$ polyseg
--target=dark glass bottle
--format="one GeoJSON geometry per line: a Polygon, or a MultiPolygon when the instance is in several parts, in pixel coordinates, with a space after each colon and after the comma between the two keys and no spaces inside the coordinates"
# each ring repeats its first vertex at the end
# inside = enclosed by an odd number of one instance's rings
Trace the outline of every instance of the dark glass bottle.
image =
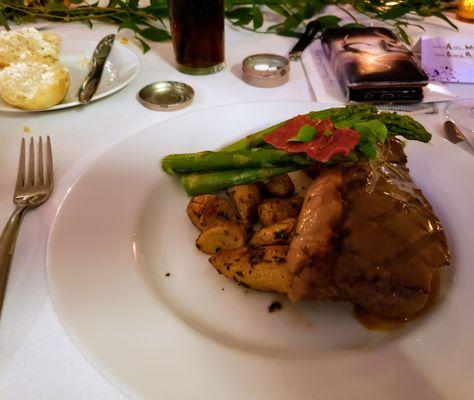
{"type": "Polygon", "coordinates": [[[174,50],[179,70],[185,73],[194,74],[207,74],[219,71],[224,68],[224,0],[168,0],[171,29],[174,50]]]}

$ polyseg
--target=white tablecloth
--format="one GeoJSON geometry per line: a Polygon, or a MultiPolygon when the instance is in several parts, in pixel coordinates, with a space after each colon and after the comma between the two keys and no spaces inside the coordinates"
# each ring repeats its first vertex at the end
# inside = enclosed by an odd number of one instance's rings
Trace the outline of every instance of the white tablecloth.
{"type": "MultiPolygon", "coordinates": [[[[145,127],[180,114],[221,104],[265,100],[310,100],[310,94],[300,64],[292,64],[290,83],[278,88],[265,89],[250,87],[240,79],[240,65],[244,57],[258,52],[287,53],[295,41],[278,36],[258,34],[226,26],[226,69],[218,74],[197,77],[181,74],[174,69],[171,43],[155,44],[147,55],[141,55],[142,63],[138,76],[128,87],[116,94],[86,106],[51,112],[15,114],[0,113],[0,225],[6,221],[13,209],[12,196],[16,175],[20,138],[48,134],[52,137],[55,168],[55,191],[51,199],[43,206],[27,215],[22,226],[12,266],[6,300],[0,324],[0,399],[5,400],[28,400],[85,399],[89,400],[124,399],[124,395],[107,382],[84,358],[68,337],[55,312],[47,291],[45,256],[47,239],[54,215],[64,195],[85,168],[111,146],[145,127]],[[196,91],[194,102],[186,109],[174,112],[155,112],[142,107],[136,100],[137,91],[146,84],[158,80],[177,80],[190,84],[196,91]],[[26,126],[30,132],[24,132],[26,126]]],[[[115,26],[100,24],[91,30],[81,24],[55,25],[49,28],[60,34],[63,40],[97,40],[116,30],[115,26]]],[[[442,123],[444,114],[419,116],[420,122],[428,122],[434,133],[442,135],[442,123]]],[[[453,34],[454,32],[441,23],[429,21],[426,26],[430,34],[453,34]]],[[[463,33],[474,33],[474,27],[458,22],[463,33]]],[[[472,91],[473,85],[465,85],[463,91],[472,91]]],[[[131,41],[126,45],[139,51],[131,41]]],[[[466,145],[460,144],[466,151],[470,151],[466,145]]]]}

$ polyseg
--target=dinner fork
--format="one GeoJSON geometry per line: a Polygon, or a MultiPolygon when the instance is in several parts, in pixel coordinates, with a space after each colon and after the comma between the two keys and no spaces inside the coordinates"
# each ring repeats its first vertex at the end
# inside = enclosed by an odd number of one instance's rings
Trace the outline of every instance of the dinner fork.
{"type": "Polygon", "coordinates": [[[26,148],[25,139],[22,139],[21,146],[17,180],[13,200],[16,207],[12,215],[6,225],[0,237],[0,317],[2,310],[10,267],[21,222],[26,212],[44,203],[50,196],[53,190],[53,168],[51,144],[49,135],[46,141],[45,155],[43,149],[43,141],[42,137],[39,138],[37,154],[35,159],[35,144],[33,138],[30,139],[29,146],[29,157],[26,156],[26,148]]]}

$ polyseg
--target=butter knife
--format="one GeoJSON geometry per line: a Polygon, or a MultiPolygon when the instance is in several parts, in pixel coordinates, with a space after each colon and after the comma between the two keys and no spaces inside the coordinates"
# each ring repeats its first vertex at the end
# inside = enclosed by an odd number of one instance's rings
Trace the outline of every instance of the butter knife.
{"type": "Polygon", "coordinates": [[[301,59],[301,54],[312,41],[316,35],[321,29],[321,25],[319,21],[313,20],[308,23],[304,32],[292,49],[290,50],[289,55],[291,61],[296,61],[301,59]]]}
{"type": "Polygon", "coordinates": [[[101,79],[102,74],[105,63],[113,45],[115,34],[112,34],[105,37],[99,42],[94,51],[92,58],[92,67],[85,79],[79,91],[78,97],[81,104],[86,104],[90,102],[92,97],[96,91],[101,79]]]}
{"type": "Polygon", "coordinates": [[[307,24],[305,31],[294,46],[289,53],[289,59],[292,61],[300,61],[310,93],[311,99],[313,101],[317,101],[317,98],[308,75],[306,68],[301,57],[302,52],[309,46],[316,35],[321,29],[321,25],[319,21],[313,20],[307,24]]]}
{"type": "Polygon", "coordinates": [[[454,122],[448,120],[444,122],[444,124],[445,132],[448,140],[455,144],[460,142],[464,142],[468,143],[471,148],[474,148],[454,122]]]}

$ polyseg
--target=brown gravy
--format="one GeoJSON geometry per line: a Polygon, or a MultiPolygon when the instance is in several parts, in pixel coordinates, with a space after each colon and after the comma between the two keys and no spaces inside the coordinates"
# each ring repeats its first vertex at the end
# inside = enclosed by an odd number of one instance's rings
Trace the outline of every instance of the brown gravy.
{"type": "Polygon", "coordinates": [[[441,272],[439,268],[434,271],[431,282],[431,291],[426,305],[420,314],[411,319],[392,319],[380,317],[365,311],[354,305],[353,314],[357,321],[362,324],[365,328],[369,330],[383,332],[390,331],[402,328],[412,320],[424,314],[430,310],[436,302],[439,296],[441,281],[441,272]]]}

